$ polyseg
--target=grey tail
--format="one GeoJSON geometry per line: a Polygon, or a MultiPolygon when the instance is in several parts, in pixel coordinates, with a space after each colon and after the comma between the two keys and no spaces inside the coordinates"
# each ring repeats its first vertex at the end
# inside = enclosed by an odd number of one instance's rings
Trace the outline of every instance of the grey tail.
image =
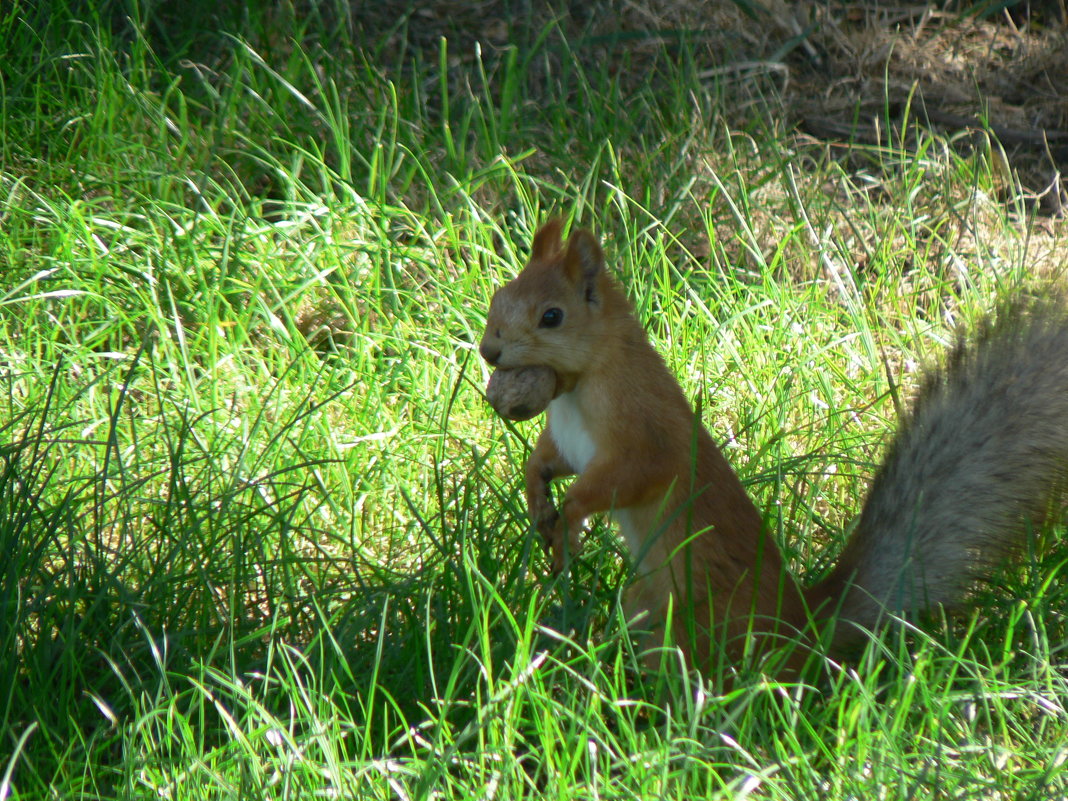
{"type": "Polygon", "coordinates": [[[841,607],[835,641],[842,645],[874,626],[886,612],[909,615],[941,605],[951,607],[962,602],[974,580],[1023,544],[1028,528],[1044,520],[1063,484],[1068,463],[1068,317],[1061,302],[1021,303],[1005,308],[971,339],[959,341],[942,369],[929,373],[911,410],[890,445],[887,457],[872,485],[855,532],[833,573],[809,591],[811,602],[841,607]]]}

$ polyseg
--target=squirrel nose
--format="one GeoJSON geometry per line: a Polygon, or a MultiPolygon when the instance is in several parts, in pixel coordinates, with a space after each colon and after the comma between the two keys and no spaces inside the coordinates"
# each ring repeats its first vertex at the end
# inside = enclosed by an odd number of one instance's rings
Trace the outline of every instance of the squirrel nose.
{"type": "Polygon", "coordinates": [[[495,366],[500,358],[501,354],[501,349],[484,342],[480,345],[479,351],[483,358],[491,365],[495,366]]]}

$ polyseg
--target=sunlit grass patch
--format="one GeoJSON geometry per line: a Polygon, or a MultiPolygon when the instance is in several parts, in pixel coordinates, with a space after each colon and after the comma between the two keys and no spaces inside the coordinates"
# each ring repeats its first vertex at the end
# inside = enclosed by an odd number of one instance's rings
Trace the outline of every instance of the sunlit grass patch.
{"type": "Polygon", "coordinates": [[[514,41],[467,50],[460,36],[392,56],[390,33],[367,40],[341,5],[300,14],[283,7],[218,8],[214,29],[160,7],[106,4],[93,15],[61,2],[0,12],[5,56],[0,149],[0,642],[0,695],[7,739],[0,797],[558,797],[772,798],[1055,797],[1064,792],[1064,600],[1057,549],[1041,549],[986,589],[981,613],[951,625],[878,642],[852,667],[821,663],[816,686],[776,682],[751,665],[699,678],[667,654],[662,672],[644,674],[616,602],[625,575],[611,531],[599,525],[570,578],[552,581],[526,519],[518,473],[538,424],[510,425],[493,416],[480,395],[488,374],[476,348],[491,291],[521,268],[533,230],[552,213],[597,230],[652,337],[757,500],[800,575],[815,575],[833,559],[904,397],[962,324],[974,321],[1003,297],[1059,278],[1062,227],[1003,197],[992,149],[965,151],[938,134],[842,152],[799,137],[777,117],[773,86],[698,70],[701,37],[654,35],[580,38],[558,20],[514,41]]]}

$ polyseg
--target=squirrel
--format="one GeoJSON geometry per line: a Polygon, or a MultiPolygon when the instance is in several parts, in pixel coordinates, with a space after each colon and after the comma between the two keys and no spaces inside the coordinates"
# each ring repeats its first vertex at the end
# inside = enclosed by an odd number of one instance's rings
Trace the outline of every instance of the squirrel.
{"type": "Polygon", "coordinates": [[[495,368],[550,367],[558,376],[543,429],[524,468],[529,517],[545,542],[555,574],[564,569],[566,554],[577,552],[586,519],[607,512],[617,524],[633,562],[634,578],[622,601],[625,614],[665,638],[668,629],[693,666],[712,665],[720,647],[732,659],[752,650],[751,635],[819,637],[831,655],[851,651],[890,614],[909,616],[962,603],[972,582],[1024,542],[1028,525],[1047,515],[1068,463],[1068,317],[1053,303],[1002,315],[984,325],[974,342],[957,344],[942,369],[929,373],[878,471],[851,538],[830,574],[808,587],[791,575],[757,508],[643,329],[625,292],[608,271],[598,238],[588,230],[575,230],[564,243],[561,220],[555,218],[536,231],[526,267],[492,296],[479,353],[495,368]],[[575,474],[557,511],[550,493],[550,481],[575,474]]]}

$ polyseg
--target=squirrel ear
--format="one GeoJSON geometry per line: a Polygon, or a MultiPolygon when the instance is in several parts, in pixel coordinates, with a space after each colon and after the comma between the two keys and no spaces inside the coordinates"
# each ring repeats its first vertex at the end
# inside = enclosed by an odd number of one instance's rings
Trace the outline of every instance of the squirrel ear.
{"type": "Polygon", "coordinates": [[[587,302],[597,302],[597,280],[604,269],[604,256],[597,238],[592,232],[583,229],[573,232],[570,237],[564,259],[564,270],[572,282],[583,287],[587,302]]]}
{"type": "Polygon", "coordinates": [[[546,222],[535,234],[532,243],[530,259],[547,259],[562,249],[561,231],[563,226],[563,221],[557,217],[546,222]]]}

